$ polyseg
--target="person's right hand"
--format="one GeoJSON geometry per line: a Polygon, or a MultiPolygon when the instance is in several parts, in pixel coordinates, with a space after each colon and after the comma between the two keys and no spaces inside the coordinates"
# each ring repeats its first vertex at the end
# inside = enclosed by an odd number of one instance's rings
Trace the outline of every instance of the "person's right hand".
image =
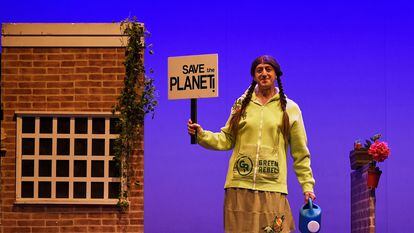
{"type": "Polygon", "coordinates": [[[312,192],[308,191],[304,193],[305,199],[305,204],[309,202],[307,201],[310,199],[312,199],[313,202],[316,198],[316,195],[312,192]]]}
{"type": "Polygon", "coordinates": [[[201,134],[203,130],[201,126],[200,125],[196,123],[192,123],[191,119],[189,119],[187,124],[188,128],[188,133],[191,135],[195,135],[196,130],[197,130],[197,134],[201,134]]]}

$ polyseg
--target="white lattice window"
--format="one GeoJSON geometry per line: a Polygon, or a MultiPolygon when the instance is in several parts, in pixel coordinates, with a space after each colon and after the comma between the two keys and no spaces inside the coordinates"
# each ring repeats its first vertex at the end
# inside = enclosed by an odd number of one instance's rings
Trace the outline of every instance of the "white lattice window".
{"type": "Polygon", "coordinates": [[[118,169],[113,159],[113,154],[114,141],[119,135],[115,125],[119,119],[110,113],[70,113],[60,112],[56,113],[32,112],[16,112],[17,127],[16,150],[16,203],[92,204],[116,204],[119,192],[120,182],[118,169]]]}

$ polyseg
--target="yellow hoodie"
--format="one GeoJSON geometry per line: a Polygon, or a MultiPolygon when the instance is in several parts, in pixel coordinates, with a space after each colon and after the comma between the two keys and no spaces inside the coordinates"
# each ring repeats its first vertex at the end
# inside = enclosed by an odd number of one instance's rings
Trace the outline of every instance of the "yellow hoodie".
{"type": "MultiPolygon", "coordinates": [[[[245,116],[242,117],[239,123],[239,131],[237,137],[234,139],[231,133],[229,123],[231,116],[224,127],[217,133],[205,130],[198,135],[198,143],[202,146],[208,149],[219,150],[227,150],[234,149],[229,162],[229,166],[225,184],[225,188],[233,187],[257,190],[278,192],[287,194],[287,178],[286,151],[284,139],[279,127],[282,121],[282,113],[279,98],[279,94],[274,95],[265,105],[261,104],[253,91],[251,102],[247,105],[245,116]]],[[[293,158],[295,172],[304,192],[308,191],[313,192],[314,183],[315,183],[310,165],[310,155],[307,145],[307,139],[300,109],[296,103],[287,98],[287,104],[286,109],[289,116],[290,126],[290,138],[289,143],[291,154],[293,158]]],[[[234,105],[240,104],[241,99],[238,99],[234,105]]]]}

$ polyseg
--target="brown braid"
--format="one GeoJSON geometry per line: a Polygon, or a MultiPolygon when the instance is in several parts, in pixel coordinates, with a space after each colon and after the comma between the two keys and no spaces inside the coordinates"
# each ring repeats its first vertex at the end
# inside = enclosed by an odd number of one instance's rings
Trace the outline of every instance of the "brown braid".
{"type": "Polygon", "coordinates": [[[281,130],[285,140],[285,143],[288,143],[290,132],[289,117],[286,111],[286,107],[287,103],[286,97],[284,93],[283,87],[280,76],[277,76],[277,83],[279,88],[280,102],[283,113],[282,123],[281,130]]]}
{"type": "Polygon", "coordinates": [[[234,139],[237,137],[238,131],[239,130],[238,125],[243,115],[245,114],[246,108],[251,99],[253,92],[257,83],[253,80],[249,88],[245,98],[242,101],[242,103],[240,109],[236,109],[236,111],[232,116],[230,120],[230,128],[234,139]]]}

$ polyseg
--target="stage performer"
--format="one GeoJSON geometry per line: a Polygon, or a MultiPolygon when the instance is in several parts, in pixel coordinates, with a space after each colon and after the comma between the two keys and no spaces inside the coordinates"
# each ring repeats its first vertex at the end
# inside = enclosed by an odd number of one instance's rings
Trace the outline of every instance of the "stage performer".
{"type": "Polygon", "coordinates": [[[230,160],[225,185],[224,218],[224,228],[226,233],[290,232],[295,229],[294,222],[287,197],[287,151],[289,146],[293,162],[294,170],[304,193],[305,203],[310,198],[315,200],[314,187],[315,182],[310,165],[310,155],[307,145],[307,139],[301,112],[297,104],[285,96],[281,80],[282,73],[279,63],[272,57],[264,54],[253,61],[250,71],[252,78],[250,86],[242,96],[233,105],[229,119],[220,132],[214,133],[204,129],[198,124],[187,121],[188,133],[193,136],[197,130],[198,138],[198,144],[208,149],[217,150],[233,150],[230,160]]]}

